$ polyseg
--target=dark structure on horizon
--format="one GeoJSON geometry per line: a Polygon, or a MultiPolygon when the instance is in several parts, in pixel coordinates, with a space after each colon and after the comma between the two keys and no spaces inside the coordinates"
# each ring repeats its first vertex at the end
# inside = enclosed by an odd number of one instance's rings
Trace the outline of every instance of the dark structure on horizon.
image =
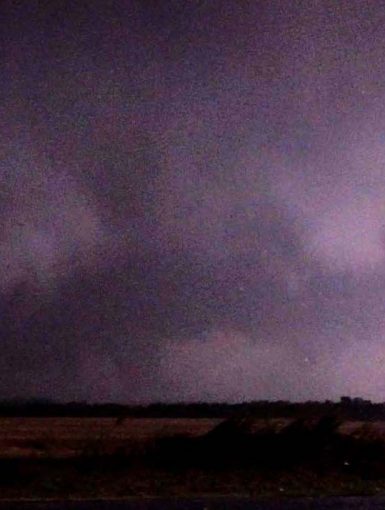
{"type": "Polygon", "coordinates": [[[0,402],[0,416],[39,416],[110,417],[150,417],[155,418],[168,417],[201,418],[199,417],[225,418],[235,415],[249,415],[256,418],[290,418],[320,416],[327,414],[333,414],[338,416],[342,419],[376,421],[385,421],[385,403],[373,403],[369,400],[342,396],[339,402],[327,401],[322,402],[312,401],[297,403],[285,401],[257,401],[234,404],[226,403],[207,403],[203,402],[189,403],[155,403],[147,405],[125,405],[114,403],[93,404],[85,402],[78,402],[60,403],[44,399],[26,400],[4,400],[0,402]]]}

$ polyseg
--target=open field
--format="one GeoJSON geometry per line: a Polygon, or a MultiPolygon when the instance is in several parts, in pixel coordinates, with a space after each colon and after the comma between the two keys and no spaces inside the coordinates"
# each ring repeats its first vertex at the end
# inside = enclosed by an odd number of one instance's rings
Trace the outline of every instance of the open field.
{"type": "MultiPolygon", "coordinates": [[[[224,419],[208,418],[127,418],[120,420],[113,418],[53,418],[49,417],[37,418],[8,418],[0,417],[0,458],[26,457],[49,458],[66,458],[82,454],[87,446],[98,444],[105,453],[111,453],[118,448],[140,448],[158,438],[179,435],[190,437],[196,437],[204,435],[217,426],[224,419]]],[[[340,426],[340,432],[344,434],[355,434],[363,430],[385,440],[385,422],[375,422],[364,426],[365,422],[347,421],[340,426]]],[[[289,423],[289,419],[276,419],[266,420],[256,419],[251,427],[254,432],[268,425],[278,430],[289,423]]]]}
{"type": "Polygon", "coordinates": [[[169,436],[182,435],[193,437],[203,435],[213,428],[222,420],[218,419],[203,419],[137,418],[128,418],[121,420],[109,418],[31,418],[0,418],[0,458],[20,457],[65,458],[81,454],[87,446],[97,443],[106,453],[120,447],[130,448],[139,447],[157,438],[169,436]]]}
{"type": "Polygon", "coordinates": [[[157,495],[238,494],[254,496],[340,494],[385,494],[385,422],[373,423],[346,421],[341,424],[328,419],[319,426],[316,421],[310,427],[300,420],[280,419],[251,419],[236,421],[220,419],[191,418],[0,418],[0,497],[101,497],[157,495]]]}

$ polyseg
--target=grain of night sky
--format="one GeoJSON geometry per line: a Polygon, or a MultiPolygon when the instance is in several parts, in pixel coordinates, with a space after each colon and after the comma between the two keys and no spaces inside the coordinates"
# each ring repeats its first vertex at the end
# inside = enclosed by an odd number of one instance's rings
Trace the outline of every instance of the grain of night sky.
{"type": "Polygon", "coordinates": [[[348,394],[385,402],[385,2],[381,0],[147,1],[2,1],[0,10],[0,398],[41,397],[66,400],[137,402],[190,400],[333,399],[348,394]]]}

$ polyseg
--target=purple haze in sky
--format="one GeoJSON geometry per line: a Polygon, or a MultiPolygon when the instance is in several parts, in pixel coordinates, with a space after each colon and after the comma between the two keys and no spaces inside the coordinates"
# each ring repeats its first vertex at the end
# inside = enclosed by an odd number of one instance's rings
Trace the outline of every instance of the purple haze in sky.
{"type": "Polygon", "coordinates": [[[137,402],[177,400],[335,399],[342,395],[354,395],[385,401],[385,36],[385,3],[356,0],[183,1],[89,1],[15,2],[4,0],[0,7],[0,398],[39,397],[137,402]]]}

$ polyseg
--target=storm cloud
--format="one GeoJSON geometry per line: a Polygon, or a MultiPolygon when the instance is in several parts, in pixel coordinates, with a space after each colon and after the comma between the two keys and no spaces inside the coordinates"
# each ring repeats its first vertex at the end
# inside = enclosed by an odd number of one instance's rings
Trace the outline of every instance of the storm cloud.
{"type": "Polygon", "coordinates": [[[67,2],[17,4],[5,1],[1,5],[0,122],[0,397],[18,396],[138,402],[173,400],[334,399],[345,393],[383,400],[385,343],[384,201],[385,183],[385,60],[385,4],[354,1],[167,2],[67,2]]]}

